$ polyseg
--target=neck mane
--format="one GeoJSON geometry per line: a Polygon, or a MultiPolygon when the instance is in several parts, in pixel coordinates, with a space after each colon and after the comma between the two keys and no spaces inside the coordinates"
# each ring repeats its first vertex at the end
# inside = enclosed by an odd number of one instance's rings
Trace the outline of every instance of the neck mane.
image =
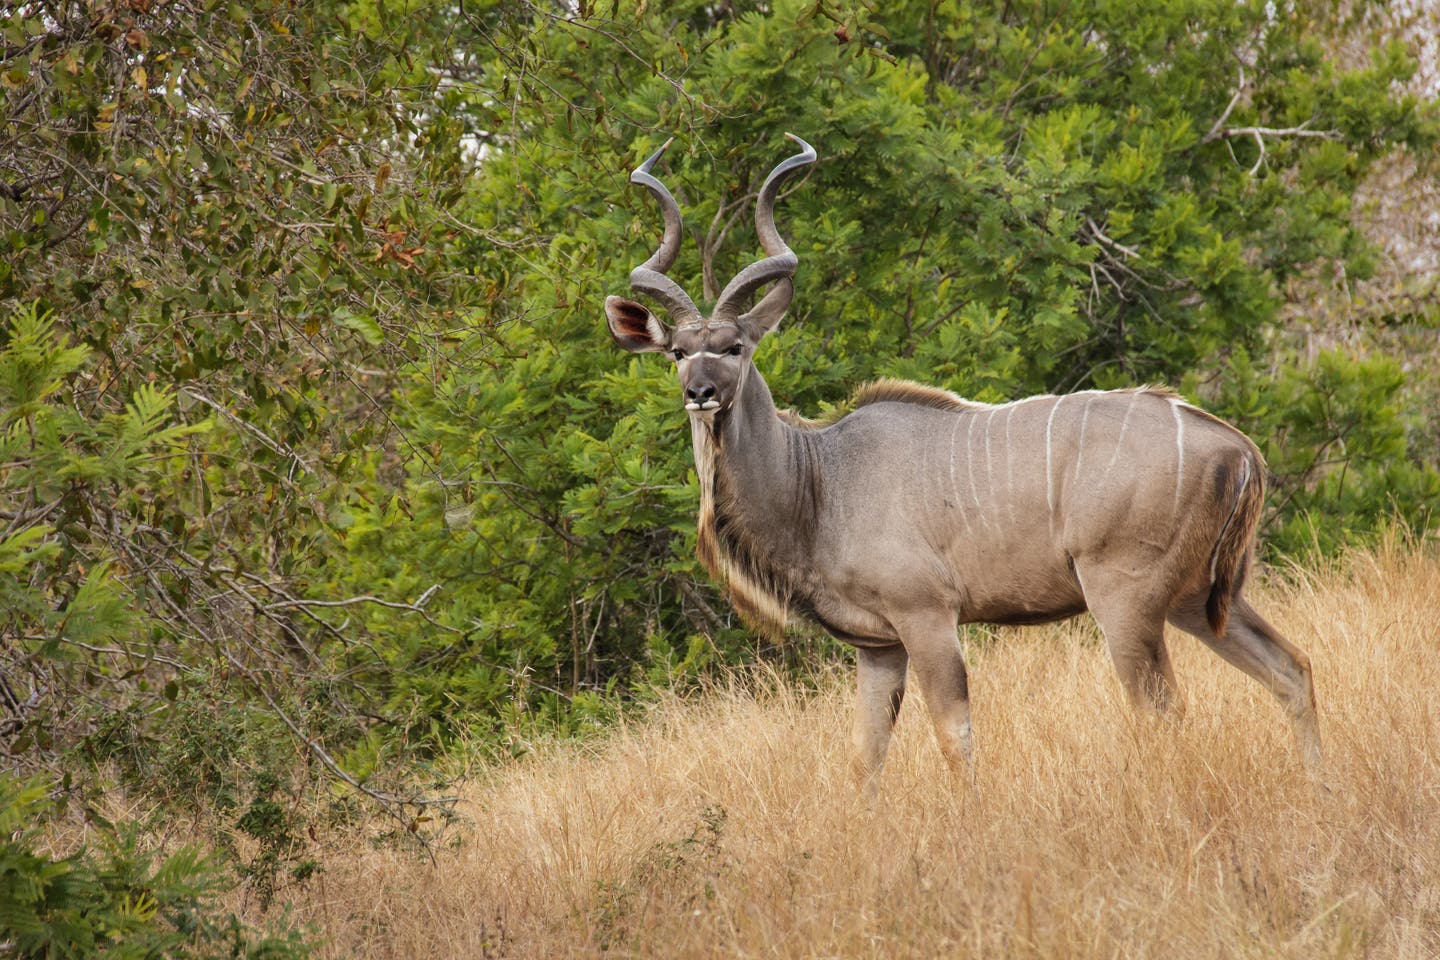
{"type": "Polygon", "coordinates": [[[710,574],[724,585],[734,608],[750,627],[777,638],[783,633],[792,609],[808,610],[812,590],[810,561],[823,493],[815,427],[798,426],[777,411],[762,378],[751,369],[734,407],[708,421],[692,414],[692,439],[702,498],[697,523],[697,556],[710,574]]]}

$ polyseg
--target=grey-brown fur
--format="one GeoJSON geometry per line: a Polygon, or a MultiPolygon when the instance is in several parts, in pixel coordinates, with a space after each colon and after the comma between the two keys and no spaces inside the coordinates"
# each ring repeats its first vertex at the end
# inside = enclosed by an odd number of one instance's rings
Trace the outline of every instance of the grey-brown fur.
{"type": "MultiPolygon", "coordinates": [[[[915,669],[944,755],[958,765],[970,755],[969,685],[955,627],[961,622],[1030,623],[1065,618],[1089,609],[1098,621],[1131,701],[1163,709],[1177,698],[1162,631],[1166,620],[1193,634],[1274,692],[1291,716],[1303,759],[1315,770],[1321,761],[1309,661],[1254,612],[1242,595],[1264,492],[1264,467],[1257,447],[1235,429],[1158,388],[1034,397],[999,406],[969,402],[940,389],[902,381],[882,380],[858,390],[852,412],[829,421],[812,421],[779,411],[751,358],[755,345],[788,308],[795,258],[773,227],[772,208],[781,178],[815,157],[808,147],[768,177],[756,210],[766,257],[730,284],[729,308],[698,320],[687,312],[674,330],[637,302],[611,296],[605,304],[612,334],[628,350],[670,352],[675,358],[688,411],[700,484],[699,553],[708,570],[725,584],[738,611],[759,628],[778,632],[792,614],[804,615],[857,649],[857,767],[869,783],[879,771],[910,666],[915,669]],[[749,312],[738,314],[738,299],[765,282],[775,285],[749,312]]],[[[666,209],[666,240],[649,263],[667,265],[674,258],[673,199],[657,190],[646,182],[666,209]]],[[[653,271],[641,274],[645,289],[664,287],[653,271]]]]}

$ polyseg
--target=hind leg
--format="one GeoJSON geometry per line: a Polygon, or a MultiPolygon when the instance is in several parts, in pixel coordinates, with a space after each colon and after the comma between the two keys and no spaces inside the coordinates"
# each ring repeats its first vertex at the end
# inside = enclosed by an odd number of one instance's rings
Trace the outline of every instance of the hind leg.
{"type": "Polygon", "coordinates": [[[898,644],[890,647],[857,647],[857,667],[856,706],[853,729],[854,765],[857,777],[867,794],[873,796],[876,789],[876,781],[884,762],[891,736],[903,700],[909,656],[904,647],[898,644]]]}
{"type": "Polygon", "coordinates": [[[1320,776],[1322,756],[1310,661],[1304,653],[1290,643],[1239,595],[1232,602],[1230,618],[1223,636],[1217,636],[1205,617],[1203,599],[1185,603],[1169,614],[1172,623],[1197,637],[1224,659],[1265,686],[1283,706],[1292,723],[1295,740],[1303,762],[1312,776],[1320,776]]]}
{"type": "Polygon", "coordinates": [[[1115,576],[1102,569],[1093,568],[1083,571],[1076,565],[1086,603],[1103,632],[1117,674],[1132,707],[1157,713],[1183,712],[1183,706],[1164,638],[1165,604],[1152,588],[1131,578],[1115,576]]]}

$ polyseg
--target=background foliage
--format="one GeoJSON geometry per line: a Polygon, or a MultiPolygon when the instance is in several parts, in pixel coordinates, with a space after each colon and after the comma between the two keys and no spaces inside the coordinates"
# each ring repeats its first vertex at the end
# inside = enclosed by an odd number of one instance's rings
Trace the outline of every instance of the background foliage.
{"type": "Polygon", "coordinates": [[[225,871],[192,846],[182,848],[162,858],[144,844],[137,824],[114,826],[91,811],[102,845],[57,858],[34,850],[50,806],[44,782],[22,783],[7,776],[0,778],[0,898],[0,928],[6,935],[5,949],[9,956],[106,960],[280,960],[308,955],[308,943],[293,931],[267,933],[251,929],[233,914],[220,910],[214,900],[227,884],[225,871]]]}
{"type": "Polygon", "coordinates": [[[257,891],[303,872],[295,838],[345,811],[274,799],[335,776],[367,789],[413,830],[417,797],[388,787],[396,765],[456,742],[485,751],[522,750],[534,733],[603,723],[621,700],[729,661],[814,657],[814,645],[767,648],[746,634],[693,561],[694,476],[669,368],[610,348],[599,304],[653,248],[661,225],[651,200],[626,182],[630,168],[672,134],[663,174],[686,212],[686,242],[673,276],[706,300],[755,254],[750,208],[761,177],[786,153],[785,130],[815,143],[822,160],[780,204],[780,226],[801,258],[794,310],[757,358],[777,397],[809,413],[840,403],[861,380],[888,374],[936,383],[981,400],[1158,381],[1172,383],[1261,442],[1274,474],[1266,532],[1271,555],[1333,550],[1394,520],[1425,528],[1440,497],[1433,382],[1423,370],[1435,347],[1434,274],[1408,275],[1403,296],[1368,296],[1367,276],[1404,273],[1367,239],[1356,197],[1381,172],[1432,182],[1435,102],[1410,91],[1415,51],[1385,31],[1385,4],[1081,3],[606,3],[134,0],[30,0],[8,6],[0,30],[0,650],[7,762],[81,788],[109,778],[221,812],[217,832],[263,832],[262,853],[239,858],[257,891]]]}

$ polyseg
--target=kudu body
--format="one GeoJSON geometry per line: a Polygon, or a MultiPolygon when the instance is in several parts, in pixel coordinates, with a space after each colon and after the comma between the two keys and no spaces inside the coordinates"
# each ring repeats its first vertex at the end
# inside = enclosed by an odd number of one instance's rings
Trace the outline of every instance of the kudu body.
{"type": "Polygon", "coordinates": [[[880,770],[912,665],[930,711],[940,749],[952,766],[969,763],[971,735],[966,673],[957,623],[1027,624],[1058,620],[1089,610],[1100,625],[1126,694],[1135,705],[1165,709],[1177,695],[1163,634],[1167,619],[1271,690],[1289,714],[1303,761],[1317,772],[1320,750],[1309,661],[1251,608],[1241,594],[1264,496],[1264,466],[1258,449],[1242,433],[1163,390],[1151,388],[1032,397],[999,406],[968,402],[938,388],[884,380],[860,390],[854,412],[826,425],[779,413],[750,355],[788,307],[796,258],[773,228],[773,206],[781,180],[816,157],[805,148],[772,171],[757,199],[756,228],[767,257],[737,274],[706,318],[665,272],[674,261],[680,238],[679,206],[650,170],[664,146],[631,175],[659,198],[667,226],[660,250],[631,274],[632,287],[662,302],[676,324],[673,329],[636,301],[609,296],[605,309],[613,338],[627,350],[668,352],[676,362],[690,421],[700,487],[699,556],[749,623],[774,631],[797,612],[858,649],[855,740],[857,769],[868,784],[880,770]],[[774,288],[750,310],[740,310],[755,290],[770,282],[774,288]]]}

